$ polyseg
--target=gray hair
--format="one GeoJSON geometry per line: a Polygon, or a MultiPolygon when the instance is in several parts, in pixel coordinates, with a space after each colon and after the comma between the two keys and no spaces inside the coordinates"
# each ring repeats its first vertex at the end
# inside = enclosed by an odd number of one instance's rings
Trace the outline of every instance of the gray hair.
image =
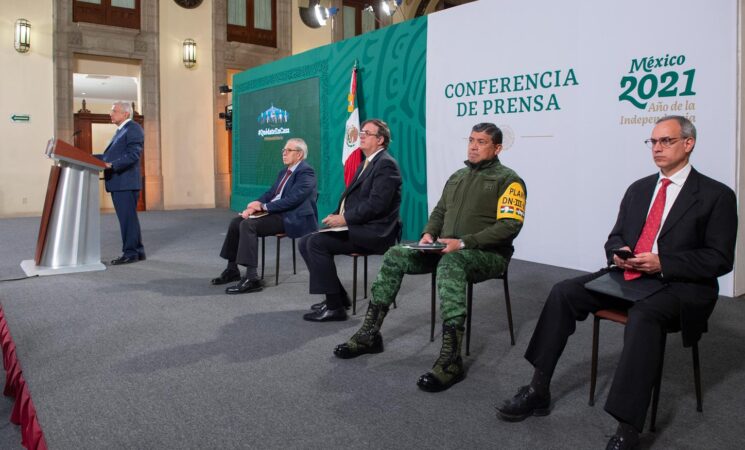
{"type": "Polygon", "coordinates": [[[677,115],[669,115],[661,118],[656,121],[656,124],[658,124],[665,121],[672,120],[676,121],[679,125],[681,129],[681,138],[692,138],[696,140],[697,133],[696,129],[694,125],[690,120],[683,116],[677,115]]]}
{"type": "Polygon", "coordinates": [[[303,159],[306,159],[308,154],[308,148],[306,143],[303,139],[299,138],[292,138],[287,140],[287,145],[291,145],[302,152],[303,156],[303,159]]]}
{"type": "Polygon", "coordinates": [[[119,106],[121,111],[124,113],[128,114],[128,117],[131,118],[133,117],[133,111],[131,103],[126,101],[115,101],[112,106],[119,106]]]}

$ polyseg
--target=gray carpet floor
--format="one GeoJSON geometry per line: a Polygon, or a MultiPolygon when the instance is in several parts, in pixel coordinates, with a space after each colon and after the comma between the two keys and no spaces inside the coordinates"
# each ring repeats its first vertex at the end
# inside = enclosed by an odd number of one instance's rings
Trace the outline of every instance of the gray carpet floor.
{"type": "MultiPolygon", "coordinates": [[[[358,315],[345,322],[315,324],[300,319],[308,306],[321,298],[308,295],[308,272],[298,253],[298,274],[293,274],[289,241],[283,240],[279,286],[273,286],[274,239],[267,239],[267,287],[263,292],[229,297],[208,282],[225,267],[218,254],[231,213],[225,209],[141,213],[147,261],[97,272],[0,282],[0,298],[49,448],[54,449],[413,448],[602,449],[616,426],[602,408],[620,349],[623,327],[603,323],[596,407],[588,406],[591,336],[591,321],[580,323],[562,358],[552,384],[553,408],[551,415],[514,424],[497,421],[493,405],[510,396],[531,377],[532,369],[522,356],[547,293],[555,282],[581,272],[515,260],[509,272],[517,345],[510,346],[501,285],[492,280],[475,286],[471,355],[464,358],[469,372],[466,380],[442,394],[423,393],[415,385],[417,377],[429,369],[440,349],[440,322],[434,344],[429,342],[429,275],[405,277],[396,309],[390,312],[382,330],[386,347],[383,353],[350,360],[335,359],[331,349],[357,331],[367,303],[360,300],[358,315]]],[[[743,353],[745,301],[722,297],[710,322],[710,331],[700,343],[705,412],[696,412],[690,349],[682,349],[679,333],[668,338],[657,432],[642,435],[642,448],[693,449],[737,449],[745,446],[741,409],[745,403],[745,361],[743,353]]],[[[20,261],[33,256],[39,218],[0,219],[0,279],[21,277],[20,261]]],[[[102,255],[107,261],[119,255],[120,239],[115,216],[102,215],[102,255]]],[[[0,423],[0,449],[20,448],[20,430],[3,419],[0,423]]],[[[352,258],[337,257],[340,277],[351,293],[352,258]]],[[[0,398],[0,418],[9,416],[12,401],[0,398]]],[[[371,257],[369,270],[371,282],[380,265],[380,257],[371,257]]]]}

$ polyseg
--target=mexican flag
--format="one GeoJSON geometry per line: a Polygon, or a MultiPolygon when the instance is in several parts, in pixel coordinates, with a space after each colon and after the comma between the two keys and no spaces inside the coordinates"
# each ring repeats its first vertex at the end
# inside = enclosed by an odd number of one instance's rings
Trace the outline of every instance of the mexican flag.
{"type": "Polygon", "coordinates": [[[357,66],[355,62],[351,76],[349,93],[347,98],[348,104],[347,108],[349,115],[346,122],[342,155],[342,163],[344,167],[344,177],[345,185],[348,186],[353,180],[354,175],[362,159],[362,153],[359,147],[359,133],[360,129],[359,112],[355,102],[357,66]]]}

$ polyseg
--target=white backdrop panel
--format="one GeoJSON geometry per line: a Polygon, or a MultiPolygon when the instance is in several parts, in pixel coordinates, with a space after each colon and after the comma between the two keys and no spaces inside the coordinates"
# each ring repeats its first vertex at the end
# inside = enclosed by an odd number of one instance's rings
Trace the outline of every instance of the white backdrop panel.
{"type": "MultiPolygon", "coordinates": [[[[516,243],[516,258],[584,270],[596,270],[605,264],[603,245],[616,217],[619,203],[630,182],[657,171],[644,140],[650,136],[654,119],[667,114],[687,115],[694,121],[700,135],[691,161],[698,170],[734,188],[736,172],[737,28],[737,0],[723,0],[712,3],[690,0],[629,1],[612,3],[583,0],[548,1],[483,0],[431,15],[428,24],[427,93],[428,198],[430,211],[439,199],[446,178],[463,164],[466,154],[466,138],[475,122],[495,122],[514,136],[514,144],[500,154],[501,162],[517,171],[527,183],[526,223],[516,243]],[[628,89],[627,100],[619,98],[628,89]]],[[[723,295],[733,295],[733,280],[731,274],[720,279],[723,295]]]]}

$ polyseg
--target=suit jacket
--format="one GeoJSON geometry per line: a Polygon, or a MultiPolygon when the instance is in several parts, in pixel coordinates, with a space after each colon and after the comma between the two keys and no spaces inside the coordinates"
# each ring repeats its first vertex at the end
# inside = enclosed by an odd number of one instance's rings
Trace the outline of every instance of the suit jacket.
{"type": "MultiPolygon", "coordinates": [[[[706,324],[718,298],[718,285],[717,278],[731,271],[733,267],[737,224],[736,196],[730,188],[692,169],[661,228],[658,238],[658,253],[662,270],[660,277],[681,301],[681,327],[684,345],[688,346],[699,339],[702,332],[706,332],[706,324]]],[[[605,245],[608,261],[612,262],[612,249],[628,246],[633,249],[641,233],[658,178],[657,174],[636,181],[628,188],[622,201],[617,221],[605,245]]]]}
{"type": "Polygon", "coordinates": [[[117,131],[103,154],[93,156],[112,164],[112,168],[104,171],[105,186],[107,192],[132,190],[141,190],[142,186],[140,163],[144,141],[144,133],[142,127],[131,119],[122,129],[117,131]]]}
{"type": "Polygon", "coordinates": [[[344,202],[344,216],[348,226],[350,240],[355,244],[374,253],[382,253],[395,243],[400,234],[401,227],[399,217],[402,179],[397,162],[387,151],[383,150],[377,154],[364,171],[362,163],[356,172],[354,180],[347,188],[340,199],[339,204],[335,213],[338,214],[342,199],[344,202]]]}
{"type": "Polygon", "coordinates": [[[286,167],[280,171],[275,182],[271,188],[259,197],[258,201],[266,204],[266,208],[269,213],[282,215],[285,232],[290,238],[299,238],[318,229],[318,217],[316,201],[318,195],[317,190],[317,183],[315,173],[312,167],[304,161],[301,161],[287,180],[284,187],[282,197],[276,201],[271,201],[276,195],[276,191],[286,172],[286,167]]]}

